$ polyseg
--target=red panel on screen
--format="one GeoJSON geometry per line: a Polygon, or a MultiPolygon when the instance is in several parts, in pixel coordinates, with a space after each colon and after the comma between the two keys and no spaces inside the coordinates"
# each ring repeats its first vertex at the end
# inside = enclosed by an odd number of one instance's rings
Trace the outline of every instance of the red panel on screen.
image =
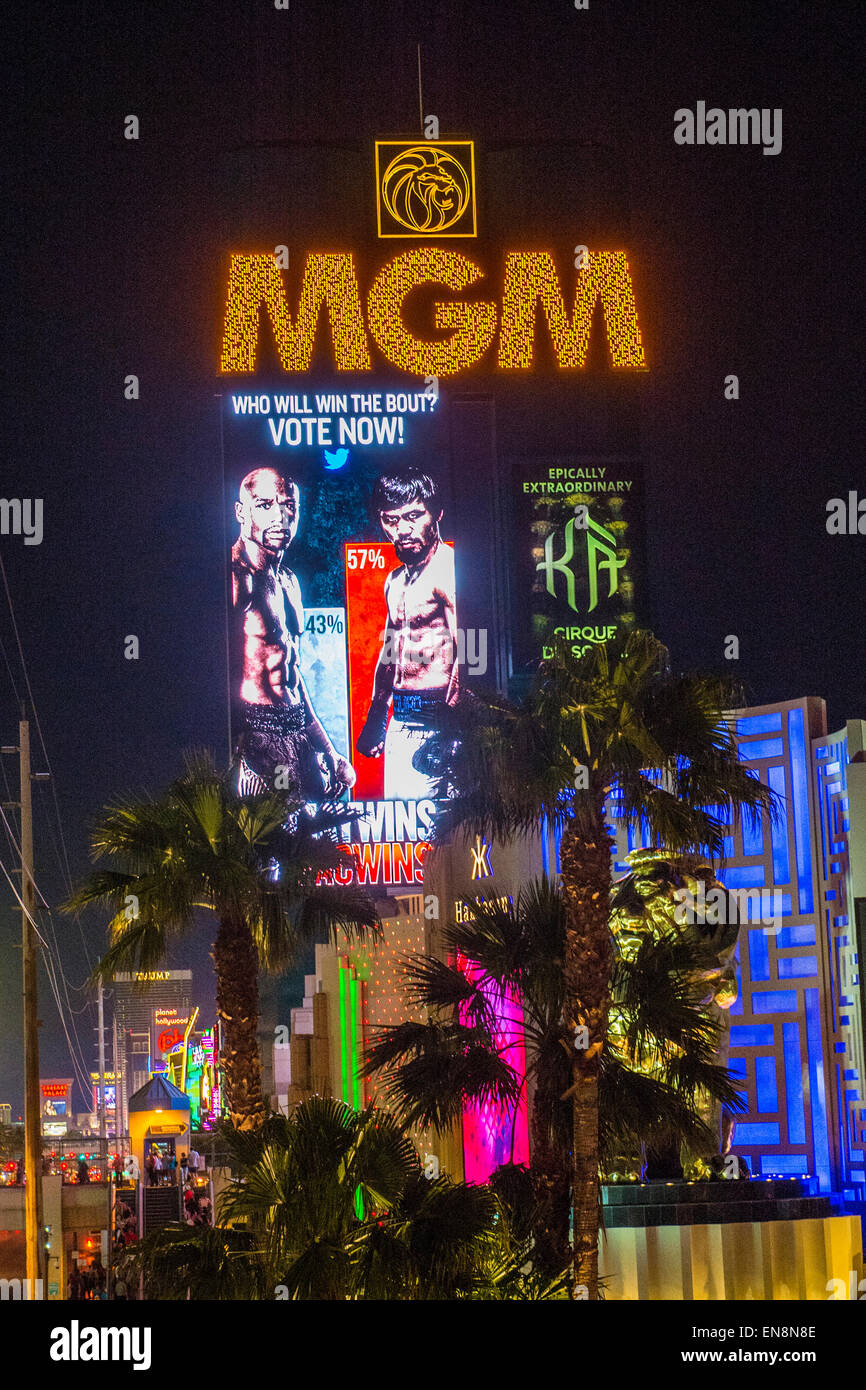
{"type": "Polygon", "coordinates": [[[365,722],[372,695],[374,674],[382,644],[386,621],[384,585],[388,573],[398,565],[393,545],[386,543],[346,544],[345,558],[350,734],[350,759],[358,776],[350,796],[355,800],[382,799],[384,787],[384,759],[365,757],[357,751],[356,742],[365,722]]]}
{"type": "Polygon", "coordinates": [[[382,646],[387,614],[384,593],[385,580],[391,571],[400,567],[393,546],[387,542],[345,544],[345,559],[350,737],[350,759],[358,777],[351,793],[352,800],[382,799],[384,792],[384,757],[370,758],[358,752],[356,742],[366,720],[372,697],[374,674],[382,646]]]}

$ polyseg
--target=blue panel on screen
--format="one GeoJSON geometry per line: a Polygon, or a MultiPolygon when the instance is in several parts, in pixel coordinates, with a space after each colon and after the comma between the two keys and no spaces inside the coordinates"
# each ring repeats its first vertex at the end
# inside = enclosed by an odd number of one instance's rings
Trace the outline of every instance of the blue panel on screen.
{"type": "Polygon", "coordinates": [[[733,1144],[735,1150],[738,1146],[753,1145],[778,1145],[780,1141],[780,1133],[779,1124],[775,1122],[767,1122],[743,1123],[736,1119],[735,1124],[733,1144]]]}
{"type": "Polygon", "coordinates": [[[761,1172],[765,1175],[776,1174],[807,1175],[809,1168],[809,1160],[807,1155],[777,1155],[761,1156],[761,1172]]]}
{"type": "Polygon", "coordinates": [[[788,822],[785,812],[786,782],[784,766],[776,765],[768,768],[768,782],[772,791],[783,799],[779,808],[780,816],[777,823],[771,823],[770,829],[773,860],[773,877],[776,884],[786,884],[790,882],[790,870],[788,836],[788,822]]]}
{"type": "Polygon", "coordinates": [[[755,715],[739,718],[736,722],[736,731],[738,735],[758,735],[782,732],[782,718],[781,711],[761,715],[755,715]]]}
{"type": "Polygon", "coordinates": [[[740,761],[746,761],[761,758],[777,758],[783,756],[783,742],[781,738],[775,739],[761,739],[739,744],[738,755],[740,761]]]}
{"type": "Polygon", "coordinates": [[[743,855],[748,856],[755,856],[764,854],[763,831],[761,817],[751,818],[744,812],[741,819],[743,846],[743,855]]]}
{"type": "Polygon", "coordinates": [[[793,924],[779,929],[776,939],[779,949],[794,946],[814,946],[816,942],[815,928],[813,924],[793,924]]]}
{"type": "Polygon", "coordinates": [[[800,911],[805,913],[813,911],[813,900],[808,805],[808,764],[803,709],[792,709],[788,715],[789,753],[797,862],[797,873],[800,911]]]}
{"type": "Polygon", "coordinates": [[[750,972],[751,980],[756,981],[769,981],[770,975],[768,936],[762,929],[748,931],[750,972]]]}
{"type": "Polygon", "coordinates": [[[754,991],[752,995],[752,1013],[757,1014],[782,1013],[798,1012],[798,996],[796,991],[787,991],[777,990],[764,992],[754,991]]]}
{"type": "Polygon", "coordinates": [[[818,971],[817,960],[816,956],[805,956],[801,957],[780,957],[777,961],[778,979],[811,978],[817,976],[818,971]]]}
{"type": "Polygon", "coordinates": [[[774,1029],[772,1025],[747,1025],[732,1025],[730,1035],[730,1044],[731,1048],[774,1046],[774,1029]]]}
{"type": "Polygon", "coordinates": [[[775,1057],[757,1056],[755,1061],[756,1100],[758,1111],[763,1114],[772,1114],[778,1110],[778,1093],[776,1073],[776,1061],[775,1057]]]}
{"type": "Polygon", "coordinates": [[[741,1080],[745,1080],[747,1075],[747,1059],[743,1057],[730,1058],[728,1062],[728,1069],[731,1075],[741,1080]]]}
{"type": "Polygon", "coordinates": [[[815,1168],[821,1190],[828,1191],[831,1186],[831,1172],[827,1106],[821,1044],[821,1029],[819,995],[817,988],[804,991],[808,1042],[813,1141],[815,1168]]]}
{"type": "Polygon", "coordinates": [[[719,880],[728,888],[764,887],[764,867],[761,863],[757,865],[729,866],[718,872],[719,880]]]}

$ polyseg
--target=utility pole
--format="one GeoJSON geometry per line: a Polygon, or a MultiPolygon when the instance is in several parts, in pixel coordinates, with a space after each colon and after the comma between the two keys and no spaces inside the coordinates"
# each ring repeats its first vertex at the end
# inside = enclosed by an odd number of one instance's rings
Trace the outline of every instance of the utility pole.
{"type": "Polygon", "coordinates": [[[18,748],[2,748],[3,752],[19,752],[21,834],[22,964],[25,1088],[25,1220],[26,1276],[33,1297],[43,1273],[44,1235],[37,1001],[37,973],[34,932],[35,892],[33,877],[33,842],[29,722],[21,711],[18,748]]]}
{"type": "Polygon", "coordinates": [[[98,988],[98,1028],[99,1032],[98,1049],[98,1067],[99,1071],[98,1090],[98,1108],[100,1143],[100,1157],[103,1179],[107,1180],[108,1175],[106,1170],[107,1154],[106,1114],[105,1099],[105,1060],[103,984],[100,977],[98,988]]]}

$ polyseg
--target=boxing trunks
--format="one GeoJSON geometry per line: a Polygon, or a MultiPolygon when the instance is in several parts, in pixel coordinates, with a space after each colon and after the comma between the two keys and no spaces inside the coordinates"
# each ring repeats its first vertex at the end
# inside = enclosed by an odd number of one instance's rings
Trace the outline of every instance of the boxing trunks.
{"type": "Polygon", "coordinates": [[[411,691],[394,690],[393,694],[392,715],[385,738],[384,793],[386,799],[419,800],[434,797],[445,769],[439,727],[446,700],[446,688],[433,690],[411,691]]]}
{"type": "Polygon", "coordinates": [[[281,789],[303,801],[320,801],[325,797],[326,781],[317,756],[306,731],[307,714],[304,705],[263,705],[240,702],[238,706],[241,729],[238,745],[240,764],[238,778],[238,791],[243,796],[281,789]]]}

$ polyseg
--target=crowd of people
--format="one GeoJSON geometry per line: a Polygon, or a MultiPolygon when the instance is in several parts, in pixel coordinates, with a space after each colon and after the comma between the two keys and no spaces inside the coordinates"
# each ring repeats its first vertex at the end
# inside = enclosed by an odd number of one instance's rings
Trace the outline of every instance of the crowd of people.
{"type": "Polygon", "coordinates": [[[90,1264],[81,1268],[74,1266],[69,1279],[69,1298],[73,1301],[103,1301],[108,1298],[107,1285],[107,1272],[97,1256],[90,1264]]]}
{"type": "Polygon", "coordinates": [[[211,1201],[206,1189],[198,1189],[190,1184],[185,1189],[183,1194],[184,1210],[184,1218],[187,1224],[200,1226],[212,1224],[212,1218],[211,1201]]]}
{"type": "Polygon", "coordinates": [[[114,1232],[114,1248],[115,1256],[119,1255],[124,1249],[138,1238],[138,1231],[137,1218],[133,1209],[127,1202],[118,1200],[115,1209],[114,1232]]]}
{"type": "Polygon", "coordinates": [[[184,1188],[190,1183],[194,1186],[198,1177],[205,1173],[205,1165],[202,1156],[194,1149],[182,1151],[179,1159],[173,1150],[163,1154],[159,1145],[153,1144],[145,1159],[145,1167],[148,1187],[174,1185],[179,1181],[184,1188]]]}

